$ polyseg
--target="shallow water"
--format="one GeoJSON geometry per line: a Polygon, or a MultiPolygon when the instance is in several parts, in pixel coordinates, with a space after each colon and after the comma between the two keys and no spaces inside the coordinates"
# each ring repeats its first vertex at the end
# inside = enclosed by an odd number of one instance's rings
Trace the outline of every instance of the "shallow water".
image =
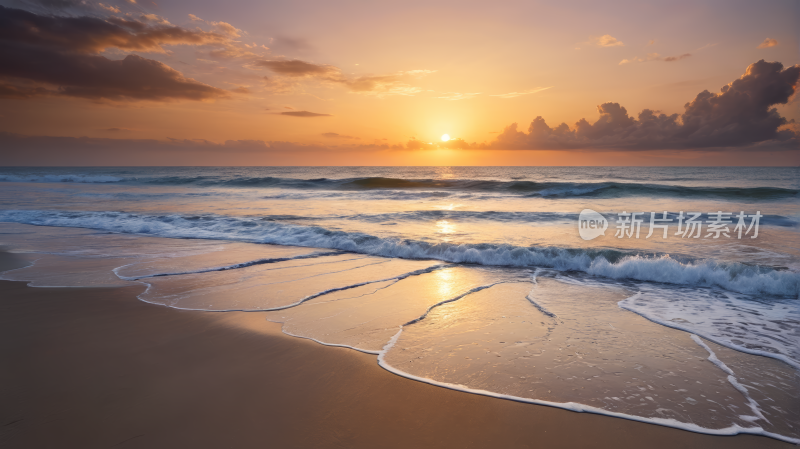
{"type": "Polygon", "coordinates": [[[710,433],[760,433],[791,441],[800,439],[800,299],[800,169],[621,168],[253,168],[15,169],[0,169],[0,235],[0,245],[29,259],[32,266],[2,274],[3,279],[30,281],[33,286],[101,286],[147,284],[141,300],[175,308],[216,311],[263,310],[289,334],[378,354],[381,365],[404,376],[463,390],[630,418],[710,433]],[[680,238],[673,223],[666,238],[646,238],[650,211],[664,212],[674,219],[679,211],[762,213],[758,237],[680,238]],[[586,207],[603,213],[610,223],[606,235],[587,242],[578,236],[577,214],[586,207]],[[615,216],[623,211],[647,212],[640,238],[614,238],[615,216]]]}

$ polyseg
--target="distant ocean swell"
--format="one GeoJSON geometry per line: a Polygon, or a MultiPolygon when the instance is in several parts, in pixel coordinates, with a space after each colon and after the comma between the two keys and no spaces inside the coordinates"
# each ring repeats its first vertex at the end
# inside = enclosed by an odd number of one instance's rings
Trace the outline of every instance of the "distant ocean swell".
{"type": "Polygon", "coordinates": [[[409,259],[432,259],[455,263],[471,263],[489,266],[542,267],[568,271],[578,271],[614,279],[660,282],[677,285],[718,287],[739,293],[776,295],[800,298],[800,273],[738,263],[724,263],[709,259],[693,260],[681,260],[665,255],[646,256],[614,250],[600,250],[547,247],[524,247],[494,244],[465,244],[431,243],[407,239],[383,238],[365,234],[330,230],[316,226],[302,226],[246,217],[169,215],[151,215],[116,212],[99,212],[10,210],[0,212],[0,221],[37,225],[87,228],[116,232],[174,238],[195,238],[228,240],[340,250],[379,256],[409,259]]]}
{"type": "Polygon", "coordinates": [[[270,177],[194,176],[146,176],[138,177],[106,175],[58,174],[0,175],[0,182],[58,183],[62,182],[81,183],[117,183],[174,186],[305,189],[310,190],[343,190],[358,191],[381,190],[436,190],[474,192],[490,192],[521,196],[551,198],[585,197],[590,198],[613,198],[637,196],[724,199],[735,200],[774,200],[800,197],[800,190],[774,187],[705,187],[617,182],[540,182],[520,180],[503,181],[457,179],[442,180],[430,179],[410,179],[379,177],[371,177],[336,179],[325,178],[309,179],[270,177]]]}

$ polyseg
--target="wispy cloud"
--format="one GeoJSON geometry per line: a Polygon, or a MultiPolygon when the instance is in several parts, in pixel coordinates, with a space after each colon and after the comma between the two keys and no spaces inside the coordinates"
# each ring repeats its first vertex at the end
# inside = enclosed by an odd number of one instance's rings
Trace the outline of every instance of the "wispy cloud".
{"type": "Polygon", "coordinates": [[[546,90],[553,88],[555,86],[549,86],[547,87],[539,87],[527,90],[520,92],[513,92],[501,94],[495,94],[490,96],[504,98],[515,98],[521,96],[533,94],[546,90]]]}
{"type": "Polygon", "coordinates": [[[671,62],[676,61],[687,58],[693,56],[689,53],[687,53],[677,56],[672,56],[664,58],[665,63],[666,62],[671,62]]]}
{"type": "MultiPolygon", "coordinates": [[[[265,67],[280,77],[298,80],[304,79],[315,79],[324,83],[344,86],[354,93],[383,97],[394,95],[403,95],[408,96],[423,92],[421,88],[409,84],[410,81],[415,80],[436,72],[435,70],[413,70],[397,72],[393,74],[383,75],[345,76],[339,68],[331,65],[314,63],[295,59],[290,60],[264,60],[256,61],[255,65],[265,67]]],[[[268,81],[283,89],[282,91],[296,87],[298,83],[288,83],[279,79],[268,78],[268,81]]]]}
{"type": "Polygon", "coordinates": [[[678,61],[693,56],[689,53],[687,53],[675,56],[662,57],[657,53],[650,53],[645,57],[636,57],[629,59],[624,59],[620,61],[619,65],[624,65],[634,63],[640,63],[657,61],[670,62],[678,61]]]}
{"type": "Polygon", "coordinates": [[[325,117],[332,116],[331,114],[317,113],[312,112],[308,111],[288,111],[284,112],[281,112],[280,115],[305,118],[321,117],[325,117]]]}
{"type": "Polygon", "coordinates": [[[338,134],[340,133],[330,132],[320,134],[324,137],[336,139],[361,139],[358,137],[353,136],[338,134]]]}
{"type": "Polygon", "coordinates": [[[459,100],[470,99],[482,94],[480,92],[474,93],[464,93],[452,92],[450,93],[445,93],[441,96],[435,97],[433,98],[443,99],[452,101],[459,100]]]}

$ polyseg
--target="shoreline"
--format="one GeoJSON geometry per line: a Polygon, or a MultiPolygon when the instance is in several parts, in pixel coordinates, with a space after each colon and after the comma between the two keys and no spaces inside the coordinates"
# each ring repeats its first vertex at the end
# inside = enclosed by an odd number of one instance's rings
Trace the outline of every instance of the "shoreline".
{"type": "MultiPolygon", "coordinates": [[[[533,446],[572,447],[796,447],[770,438],[750,435],[714,436],[594,414],[574,412],[450,390],[395,375],[378,366],[374,356],[342,348],[329,347],[281,333],[280,324],[268,322],[260,312],[205,313],[152,306],[135,298],[143,287],[101,288],[28,288],[24,282],[0,281],[0,367],[0,404],[0,442],[5,447],[253,447],[269,444],[281,447],[529,447],[533,446]]],[[[11,269],[15,263],[13,255],[0,253],[0,269],[11,269]]]]}

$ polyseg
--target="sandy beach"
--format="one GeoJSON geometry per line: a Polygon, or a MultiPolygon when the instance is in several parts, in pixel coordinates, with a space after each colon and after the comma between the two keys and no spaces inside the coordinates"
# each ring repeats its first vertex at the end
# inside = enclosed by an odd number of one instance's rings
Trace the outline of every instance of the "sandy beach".
{"type": "MultiPolygon", "coordinates": [[[[586,413],[578,413],[458,392],[402,378],[379,368],[374,356],[342,348],[334,348],[281,334],[279,324],[266,322],[264,313],[225,313],[182,311],[143,303],[135,298],[142,288],[31,288],[20,282],[1,281],[0,286],[0,367],[0,444],[6,448],[73,447],[157,448],[162,447],[456,447],[460,448],[519,447],[687,447],[763,448],[794,447],[772,439],[745,435],[730,437],[711,436],[586,413]]],[[[9,254],[2,254],[0,270],[23,264],[9,254]]]]}

